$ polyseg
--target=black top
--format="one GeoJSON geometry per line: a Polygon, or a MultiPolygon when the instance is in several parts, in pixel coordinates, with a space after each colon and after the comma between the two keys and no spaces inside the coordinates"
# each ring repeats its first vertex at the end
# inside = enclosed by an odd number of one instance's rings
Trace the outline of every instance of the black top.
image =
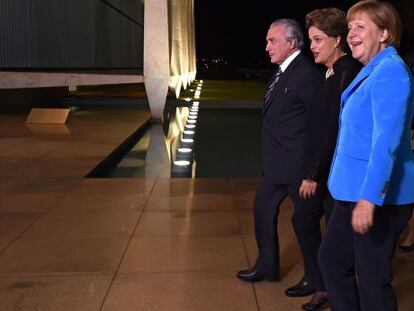
{"type": "Polygon", "coordinates": [[[316,93],[312,102],[310,113],[310,124],[307,141],[308,145],[308,154],[304,179],[310,179],[319,183],[325,182],[328,177],[337,137],[341,94],[348,86],[356,76],[363,66],[349,55],[345,55],[337,60],[333,65],[334,75],[328,77],[316,93]]]}

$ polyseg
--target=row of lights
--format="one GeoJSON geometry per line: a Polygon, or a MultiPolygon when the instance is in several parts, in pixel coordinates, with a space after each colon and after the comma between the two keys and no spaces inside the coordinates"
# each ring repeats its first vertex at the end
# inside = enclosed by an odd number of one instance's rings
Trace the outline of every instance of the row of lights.
{"type": "MultiPolygon", "coordinates": [[[[180,141],[180,146],[177,150],[176,155],[176,159],[173,163],[171,173],[171,177],[192,177],[192,170],[193,154],[195,138],[197,121],[199,109],[199,101],[193,101],[192,105],[190,108],[186,124],[185,124],[180,141]]],[[[198,84],[195,94],[194,98],[199,100],[200,96],[203,82],[201,79],[198,84]]]]}

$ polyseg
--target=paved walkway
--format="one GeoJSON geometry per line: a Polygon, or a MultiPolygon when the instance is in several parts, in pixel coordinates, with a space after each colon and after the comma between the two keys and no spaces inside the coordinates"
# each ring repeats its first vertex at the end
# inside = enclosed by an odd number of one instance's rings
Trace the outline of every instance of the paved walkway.
{"type": "MultiPolygon", "coordinates": [[[[67,126],[25,126],[23,115],[0,115],[0,311],[26,310],[81,311],[115,310],[124,311],[140,310],[173,311],[202,310],[273,311],[298,310],[307,299],[287,298],[283,293],[286,287],[298,281],[302,273],[302,266],[298,248],[290,223],[292,208],[289,200],[283,205],[280,217],[282,272],[283,280],[279,283],[265,282],[253,285],[242,282],[235,278],[236,271],[253,263],[256,253],[252,221],[252,202],[258,182],[258,178],[184,179],[84,179],[83,177],[150,116],[147,110],[121,108],[79,111],[71,115],[67,126]]],[[[395,284],[398,292],[401,311],[412,311],[414,304],[414,276],[413,269],[414,255],[398,253],[395,263],[395,284]]]]}

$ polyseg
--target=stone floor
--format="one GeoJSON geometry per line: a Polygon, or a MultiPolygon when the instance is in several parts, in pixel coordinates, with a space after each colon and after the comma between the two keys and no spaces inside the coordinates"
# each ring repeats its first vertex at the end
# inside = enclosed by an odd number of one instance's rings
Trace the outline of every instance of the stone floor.
{"type": "MultiPolygon", "coordinates": [[[[256,255],[256,250],[252,222],[252,201],[258,182],[257,178],[243,179],[159,179],[84,179],[85,175],[150,116],[147,110],[118,110],[80,111],[72,114],[66,126],[25,126],[23,115],[0,115],[0,311],[29,310],[77,311],[90,310],[150,311],[197,310],[273,311],[298,310],[307,298],[289,298],[284,295],[284,289],[298,280],[303,272],[298,246],[290,224],[291,204],[287,200],[281,209],[280,224],[282,271],[283,280],[278,283],[263,282],[253,285],[244,283],[235,278],[236,271],[252,264],[256,255]]],[[[395,261],[395,284],[398,294],[401,311],[414,311],[414,254],[398,254],[395,261]]]]}

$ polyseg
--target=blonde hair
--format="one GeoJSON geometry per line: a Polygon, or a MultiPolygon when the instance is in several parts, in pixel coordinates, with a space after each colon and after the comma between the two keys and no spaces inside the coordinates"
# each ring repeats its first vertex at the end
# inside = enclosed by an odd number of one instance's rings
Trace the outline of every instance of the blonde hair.
{"type": "Polygon", "coordinates": [[[402,28],[402,24],[401,19],[398,13],[394,7],[389,3],[384,1],[368,0],[363,0],[355,4],[348,10],[347,14],[347,18],[348,22],[356,18],[356,16],[362,13],[366,13],[375,25],[381,29],[386,29],[389,35],[384,43],[387,45],[392,45],[396,47],[400,46],[402,28]]]}

